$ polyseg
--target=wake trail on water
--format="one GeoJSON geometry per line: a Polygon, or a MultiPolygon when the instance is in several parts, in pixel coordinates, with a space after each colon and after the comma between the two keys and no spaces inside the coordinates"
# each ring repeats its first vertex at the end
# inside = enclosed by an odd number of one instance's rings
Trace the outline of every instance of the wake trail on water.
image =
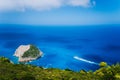
{"type": "Polygon", "coordinates": [[[74,56],[74,59],[81,61],[92,64],[98,65],[98,63],[91,61],[81,58],[77,56],[74,56]]]}

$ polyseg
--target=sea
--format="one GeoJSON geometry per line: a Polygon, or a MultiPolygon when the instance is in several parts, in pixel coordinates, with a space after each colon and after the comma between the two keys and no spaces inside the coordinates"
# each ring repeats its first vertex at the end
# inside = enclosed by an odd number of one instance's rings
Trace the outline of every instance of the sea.
{"type": "Polygon", "coordinates": [[[74,71],[87,70],[85,71],[93,70],[93,71],[99,68],[99,63],[105,61],[103,62],[107,62],[109,66],[110,65],[115,64],[120,62],[120,25],[104,25],[76,26],[44,26],[32,25],[4,24],[0,24],[0,56],[3,56],[8,58],[13,62],[16,64],[19,64],[18,59],[18,58],[14,56],[15,50],[21,45],[33,44],[34,45],[40,49],[43,53],[42,57],[36,60],[26,63],[27,64],[31,64],[36,66],[40,66],[46,68],[56,68],[64,70],[65,69],[69,69],[74,71]]]}

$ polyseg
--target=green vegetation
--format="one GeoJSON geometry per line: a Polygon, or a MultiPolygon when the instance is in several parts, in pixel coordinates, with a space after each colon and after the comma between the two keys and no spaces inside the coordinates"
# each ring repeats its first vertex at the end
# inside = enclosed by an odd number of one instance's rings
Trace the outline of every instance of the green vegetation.
{"type": "Polygon", "coordinates": [[[106,62],[102,62],[98,65],[101,67],[106,67],[107,65],[107,63],[106,62]]]}
{"type": "Polygon", "coordinates": [[[10,60],[9,59],[4,57],[0,57],[0,63],[5,63],[3,62],[7,63],[10,63],[10,60]]]}
{"type": "Polygon", "coordinates": [[[120,64],[112,65],[110,66],[108,65],[104,67],[103,66],[99,69],[93,72],[94,71],[88,71],[82,70],[78,72],[75,72],[68,69],[64,70],[56,69],[57,68],[52,68],[44,69],[44,68],[31,65],[19,64],[14,64],[10,63],[9,59],[8,59],[4,57],[0,57],[0,80],[120,80],[120,64]]]}
{"type": "Polygon", "coordinates": [[[38,48],[33,45],[30,45],[30,49],[24,53],[22,57],[25,58],[26,57],[30,57],[34,58],[39,56],[40,54],[40,52],[38,48]]]}

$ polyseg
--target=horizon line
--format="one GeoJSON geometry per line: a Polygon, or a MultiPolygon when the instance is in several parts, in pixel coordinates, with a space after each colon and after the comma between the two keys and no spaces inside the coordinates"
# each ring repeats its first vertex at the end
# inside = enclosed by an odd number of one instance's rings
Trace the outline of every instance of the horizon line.
{"type": "Polygon", "coordinates": [[[33,26],[54,26],[52,27],[57,26],[62,26],[60,27],[64,26],[62,27],[67,26],[72,26],[70,27],[77,26],[75,27],[80,26],[78,27],[83,26],[103,26],[116,25],[120,25],[120,24],[87,24],[83,25],[79,24],[72,25],[66,24],[65,25],[61,24],[52,24],[54,25],[50,24],[19,24],[7,23],[0,23],[0,25],[20,25],[33,26]]]}

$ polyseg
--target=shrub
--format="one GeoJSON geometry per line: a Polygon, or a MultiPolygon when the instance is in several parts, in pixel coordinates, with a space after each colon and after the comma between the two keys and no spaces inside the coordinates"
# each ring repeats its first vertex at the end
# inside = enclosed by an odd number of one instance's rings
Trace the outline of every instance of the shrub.
{"type": "Polygon", "coordinates": [[[9,59],[4,57],[0,57],[0,62],[6,62],[10,63],[10,60],[9,59]]]}
{"type": "Polygon", "coordinates": [[[101,67],[106,67],[107,65],[107,63],[106,62],[102,62],[98,65],[101,67]]]}

